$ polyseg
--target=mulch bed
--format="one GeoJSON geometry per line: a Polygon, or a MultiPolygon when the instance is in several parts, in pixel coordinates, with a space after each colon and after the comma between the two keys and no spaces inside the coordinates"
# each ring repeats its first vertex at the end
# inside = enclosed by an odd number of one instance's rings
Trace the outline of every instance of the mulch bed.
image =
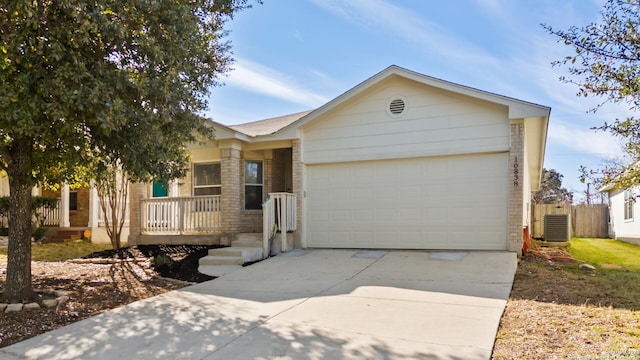
{"type": "MultiPolygon", "coordinates": [[[[0,313],[0,348],[120,306],[139,300],[183,287],[193,283],[215,279],[197,271],[199,258],[205,256],[211,246],[199,246],[145,245],[113,251],[111,250],[94,253],[78,261],[56,262],[32,262],[32,280],[34,288],[50,288],[67,292],[71,299],[59,309],[45,309],[12,313],[0,313]]],[[[6,263],[0,263],[0,293],[4,290],[6,263]]]]}

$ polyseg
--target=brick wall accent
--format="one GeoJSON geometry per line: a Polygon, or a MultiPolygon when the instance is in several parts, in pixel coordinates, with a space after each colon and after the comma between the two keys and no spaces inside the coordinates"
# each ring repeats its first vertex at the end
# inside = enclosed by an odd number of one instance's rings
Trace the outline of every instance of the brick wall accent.
{"type": "Polygon", "coordinates": [[[267,199],[269,193],[274,192],[273,179],[274,170],[273,167],[274,160],[265,158],[263,161],[263,201],[267,199]]]}
{"type": "MultiPolygon", "coordinates": [[[[70,192],[77,192],[77,210],[69,210],[69,226],[74,227],[87,227],[88,225],[90,213],[89,210],[90,188],[86,187],[75,189],[71,189],[70,192]]],[[[59,189],[55,191],[45,189],[41,191],[41,196],[59,198],[61,197],[61,190],[59,189]]]]}
{"type": "Polygon", "coordinates": [[[130,216],[129,235],[127,242],[129,246],[133,246],[139,243],[141,235],[141,211],[140,204],[141,200],[147,197],[148,184],[144,183],[131,183],[129,186],[129,206],[130,216]]]}
{"type": "Polygon", "coordinates": [[[296,242],[301,246],[305,246],[304,239],[300,238],[300,233],[301,235],[305,221],[304,216],[304,178],[303,173],[304,169],[304,165],[302,161],[302,145],[300,141],[296,139],[297,140],[292,140],[292,167],[293,187],[292,192],[296,195],[297,205],[296,212],[297,210],[297,227],[296,242]]]}
{"type": "Polygon", "coordinates": [[[193,163],[190,163],[190,167],[186,173],[184,177],[178,180],[178,196],[183,197],[188,197],[193,196],[192,189],[192,179],[193,163]]]}
{"type": "MultiPolygon", "coordinates": [[[[238,180],[239,198],[240,198],[239,209],[239,227],[237,232],[244,233],[249,233],[262,232],[262,210],[245,210],[245,163],[244,152],[241,152],[240,157],[240,164],[238,180]]],[[[262,159],[263,165],[263,200],[266,199],[268,188],[270,187],[267,174],[271,172],[271,160],[262,159]]]]}
{"type": "MultiPolygon", "coordinates": [[[[244,190],[240,188],[241,174],[241,150],[232,148],[220,148],[221,160],[221,179],[222,183],[221,196],[221,222],[225,233],[237,234],[240,230],[241,212],[243,208],[243,196],[244,190]]],[[[234,239],[228,239],[229,241],[234,239]]]]}
{"type": "MultiPolygon", "coordinates": [[[[245,210],[245,164],[244,153],[241,154],[240,169],[240,173],[238,178],[240,199],[239,208],[239,233],[257,233],[262,232],[262,228],[263,214],[262,210],[245,210]]],[[[272,159],[262,159],[263,167],[263,202],[268,196],[268,192],[271,192],[271,183],[270,179],[272,171],[272,159]]]]}
{"type": "Polygon", "coordinates": [[[71,192],[77,192],[77,210],[71,211],[69,213],[69,221],[71,227],[87,227],[89,220],[89,204],[90,190],[87,186],[79,189],[71,190],[71,192]]]}
{"type": "Polygon", "coordinates": [[[516,252],[521,256],[523,237],[522,238],[523,218],[523,207],[524,175],[524,124],[521,122],[510,124],[511,150],[510,148],[509,171],[510,180],[508,183],[510,187],[509,194],[508,221],[508,251],[516,252]]]}

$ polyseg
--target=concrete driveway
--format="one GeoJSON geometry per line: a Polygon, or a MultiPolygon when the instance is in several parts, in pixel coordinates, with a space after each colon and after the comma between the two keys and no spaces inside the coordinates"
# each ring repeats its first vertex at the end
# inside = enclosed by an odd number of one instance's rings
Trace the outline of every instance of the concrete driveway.
{"type": "Polygon", "coordinates": [[[497,252],[401,252],[334,250],[299,250],[246,267],[217,279],[134,303],[2,349],[0,355],[2,359],[348,359],[490,359],[497,328],[511,289],[517,261],[515,253],[497,252]]]}

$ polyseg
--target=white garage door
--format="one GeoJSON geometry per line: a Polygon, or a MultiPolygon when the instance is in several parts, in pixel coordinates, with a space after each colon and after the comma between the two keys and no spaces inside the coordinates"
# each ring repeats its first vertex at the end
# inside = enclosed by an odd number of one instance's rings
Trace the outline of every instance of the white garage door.
{"type": "Polygon", "coordinates": [[[507,242],[508,182],[508,153],[472,155],[307,165],[306,182],[307,246],[312,247],[353,248],[428,249],[472,249],[505,250],[507,242]]]}

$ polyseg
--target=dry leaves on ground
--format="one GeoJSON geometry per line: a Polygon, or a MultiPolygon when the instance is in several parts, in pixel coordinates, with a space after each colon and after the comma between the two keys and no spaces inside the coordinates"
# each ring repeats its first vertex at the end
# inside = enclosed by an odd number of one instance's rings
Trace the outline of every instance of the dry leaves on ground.
{"type": "Polygon", "coordinates": [[[577,272],[566,271],[568,267],[576,268],[577,264],[561,258],[549,259],[539,256],[528,256],[521,259],[517,272],[513,289],[501,322],[493,353],[493,359],[640,359],[639,341],[640,337],[640,312],[620,305],[608,292],[594,286],[593,275],[590,271],[577,272]]]}
{"type": "MultiPolygon", "coordinates": [[[[160,276],[151,263],[151,254],[165,254],[175,261],[172,273],[162,275],[202,281],[213,278],[197,273],[197,258],[207,251],[207,247],[169,246],[145,247],[142,251],[135,249],[129,251],[127,261],[118,261],[108,264],[61,262],[32,262],[32,276],[34,288],[50,288],[67,292],[70,299],[61,309],[45,309],[12,313],[0,313],[0,348],[123,305],[186,286],[190,283],[160,276]]],[[[4,288],[6,263],[0,263],[0,293],[4,288]]],[[[95,259],[113,259],[113,252],[107,252],[91,255],[95,259]]]]}

